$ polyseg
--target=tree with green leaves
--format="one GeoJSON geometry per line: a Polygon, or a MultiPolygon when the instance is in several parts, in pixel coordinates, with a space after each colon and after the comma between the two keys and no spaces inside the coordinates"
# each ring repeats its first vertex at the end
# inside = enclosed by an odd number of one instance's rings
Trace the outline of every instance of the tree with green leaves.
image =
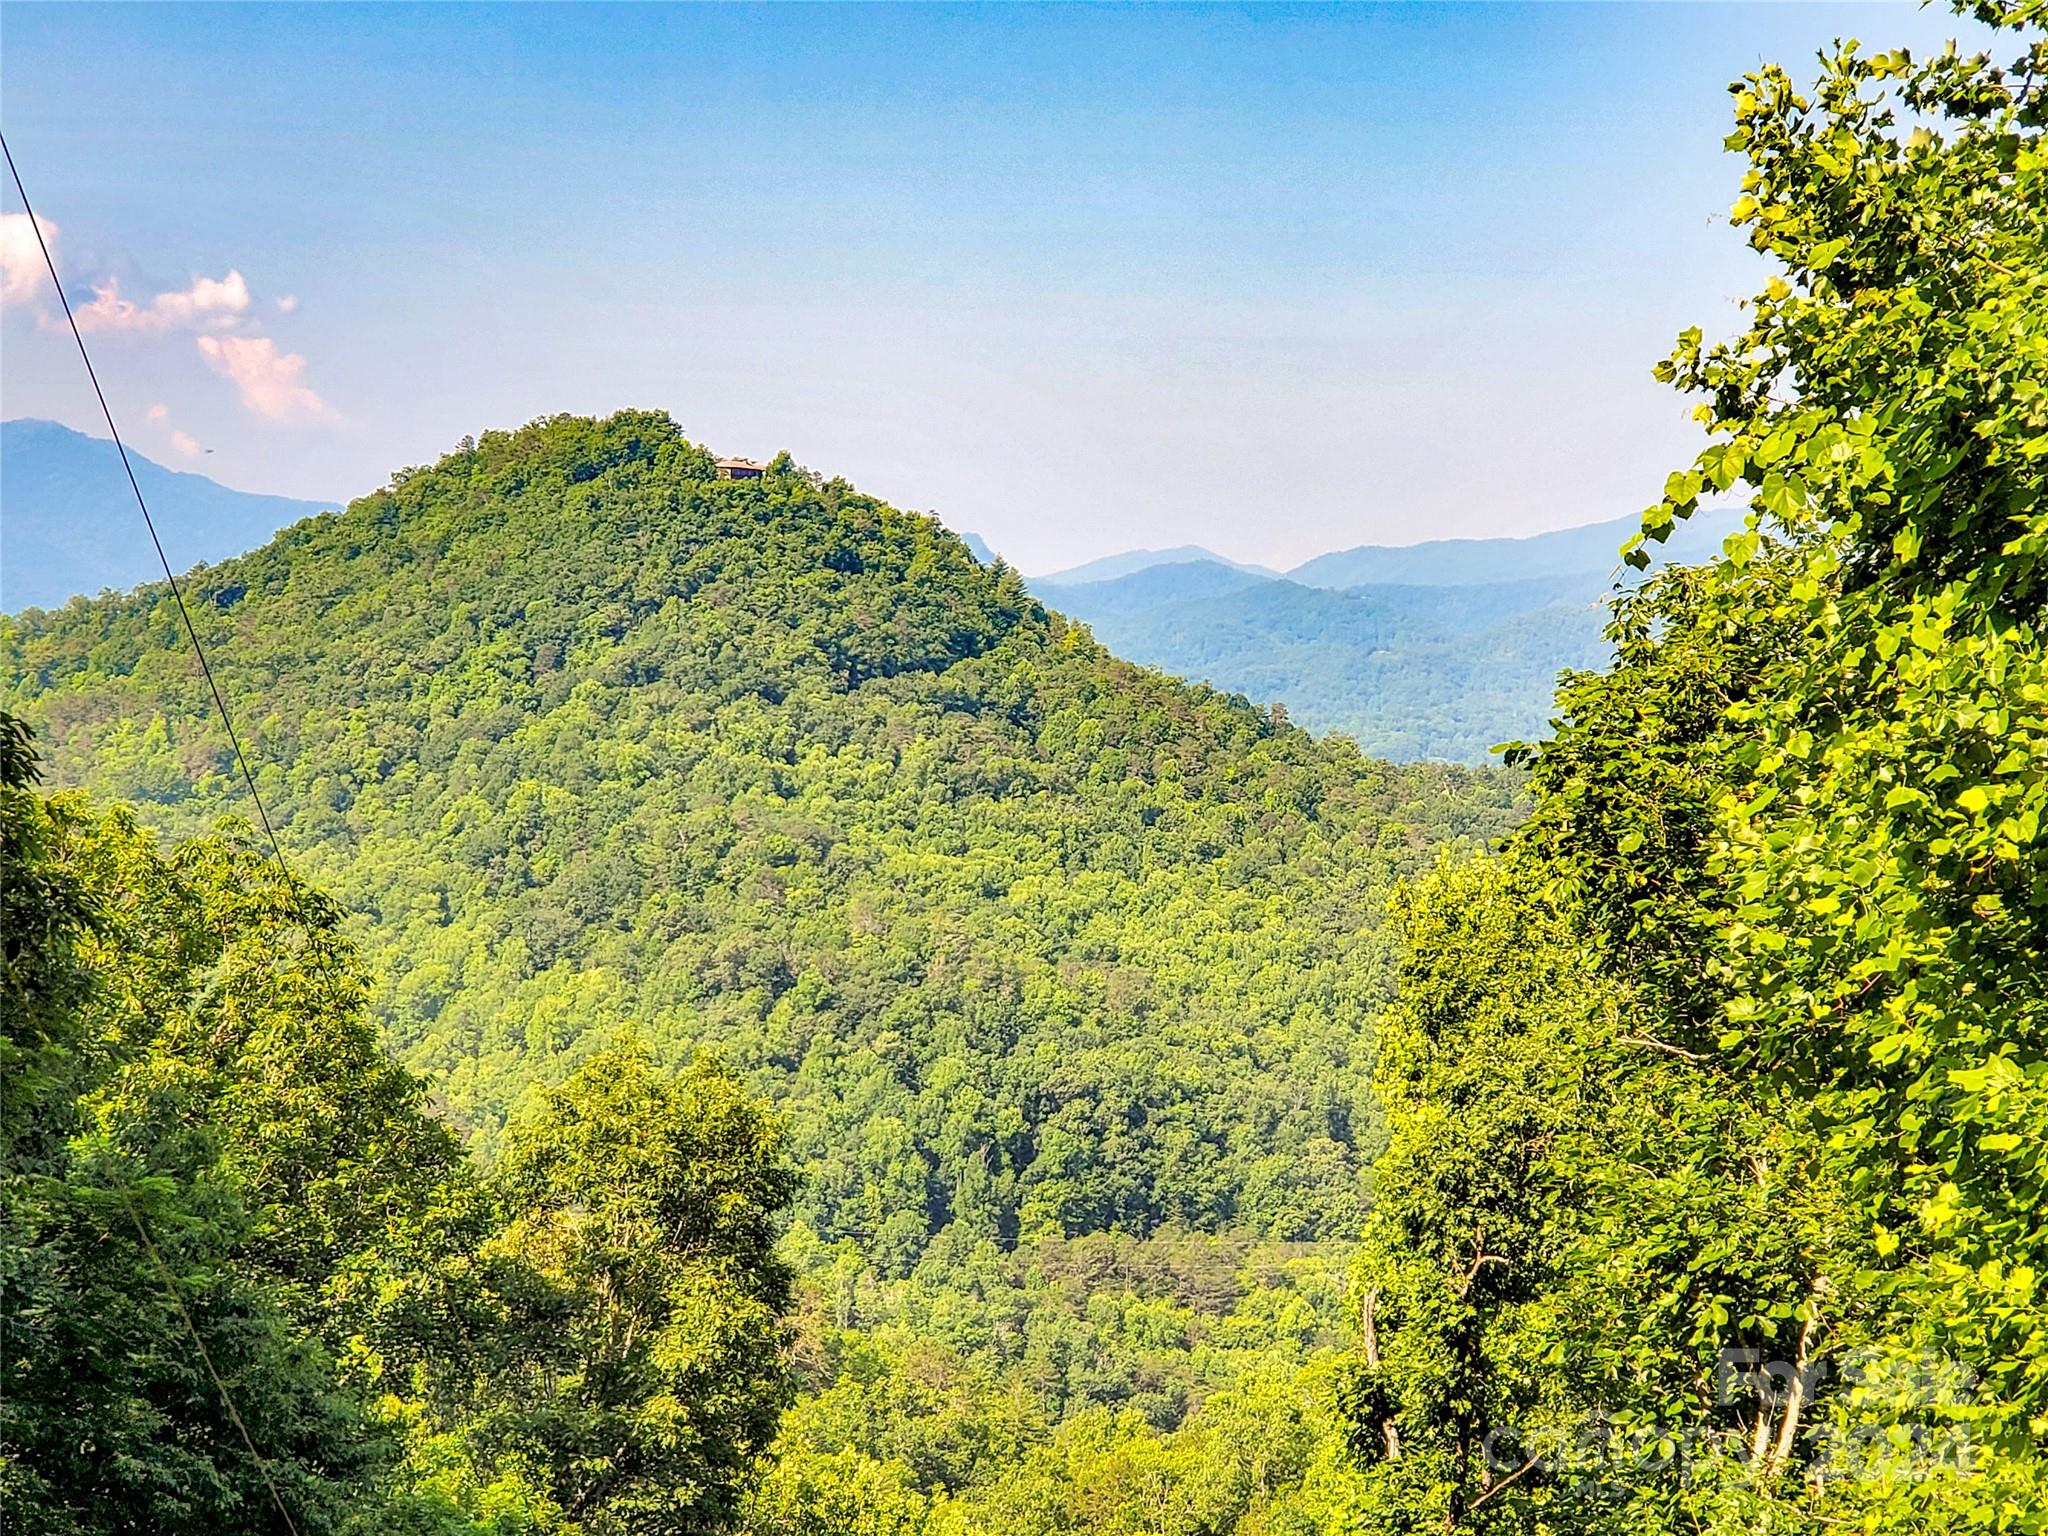
{"type": "Polygon", "coordinates": [[[650,1536],[711,1530],[732,1517],[757,1455],[772,1438],[789,1386],[781,1355],[791,1278],[773,1251],[776,1219],[795,1183],[781,1156],[781,1132],[729,1072],[706,1063],[666,1078],[635,1048],[599,1054],[515,1126],[494,1176],[508,1220],[487,1251],[516,1261],[532,1287],[510,1317],[520,1343],[515,1358],[480,1382],[463,1438],[486,1457],[538,1469],[566,1524],[596,1536],[650,1536]]]}
{"type": "Polygon", "coordinates": [[[776,1124],[723,1070],[702,1063],[671,1079],[630,1051],[603,1056],[521,1122],[497,1168],[482,1177],[426,1104],[421,1084],[382,1053],[363,1008],[364,988],[332,903],[290,879],[235,828],[165,850],[126,813],[34,790],[35,760],[20,722],[0,715],[6,918],[5,1175],[0,1187],[0,1495],[25,1529],[71,1532],[631,1533],[708,1529],[730,1514],[785,1398],[781,1335],[789,1278],[770,1245],[792,1185],[776,1124]]]}
{"type": "Polygon", "coordinates": [[[1507,858],[1439,868],[1401,903],[1406,959],[1399,1003],[1384,1028],[1379,1080],[1393,1131],[1375,1171],[1378,1191],[1354,1278],[1360,1346],[1341,1385],[1353,1456],[1367,1470],[1353,1494],[1357,1524],[1367,1530],[1518,1529],[1530,1506],[1524,1495],[1544,1478],[1530,1476],[1570,1398],[1559,1386],[1566,1321],[1559,1306],[1571,1213],[1586,1197],[1578,1155],[1609,1119],[1611,1105],[1590,1065],[1596,1025],[1613,1016],[1618,989],[1601,979],[1593,951],[1551,904],[1528,861],[1507,858]]]}
{"type": "Polygon", "coordinates": [[[213,974],[221,939],[203,919],[203,903],[128,819],[37,794],[27,734],[17,720],[0,715],[0,886],[6,902],[6,1015],[0,1039],[0,1082],[5,1084],[0,1220],[0,1500],[22,1528],[59,1533],[331,1531],[348,1529],[375,1495],[376,1444],[360,1405],[339,1389],[324,1341],[250,1255],[262,1246],[264,1218],[226,1163],[204,1069],[158,1053],[162,1035],[206,1015],[216,1024],[251,996],[232,976],[213,974]]]}
{"type": "MultiPolygon", "coordinates": [[[[1614,667],[1567,681],[1552,738],[1532,749],[1534,812],[1505,858],[1526,873],[1530,952],[1483,945],[1411,957],[1409,975],[1452,974],[1448,1016],[1467,1031],[1522,998],[1537,954],[1560,941],[1612,990],[1605,1004],[1562,978],[1542,991],[1559,1031],[1544,1111],[1577,1130],[1551,1143],[1551,1204],[1515,1259],[1542,1288],[1546,1328],[1473,1340],[1450,1264],[1427,1259],[1487,1213],[1490,1185],[1444,1190],[1440,1162],[1386,1164],[1360,1284],[1387,1270],[1423,1287],[1434,1306],[1377,1331],[1382,1366],[1354,1368],[1353,1443],[1371,1463],[1360,1519],[1481,1529],[1791,1530],[1834,1521],[1874,1531],[2037,1531],[2048,1507],[2048,1385],[2043,1200],[2048,1197],[2048,874],[2040,838],[2048,797],[2048,241],[2048,48],[2040,5],[1983,5],[1974,13],[2017,58],[1835,50],[1810,94],[1772,67],[1739,84],[1731,145],[1751,166],[1733,218],[1778,265],[1741,336],[1712,347],[1690,332],[1662,374],[1704,397],[1698,415],[1715,439],[1645,518],[1645,538],[1661,538],[1706,495],[1747,491],[1755,512],[1718,563],[1671,573],[1617,599],[1614,667]],[[1391,1488],[1392,1445],[1453,1448],[1519,1384],[1543,1400],[1510,1405],[1523,1430],[1553,1434],[1517,1483],[1391,1488]],[[1409,1361],[1441,1395],[1396,1392],[1409,1361]]],[[[1459,1075],[1453,1062],[1394,1113],[1393,1144],[1466,1145],[1526,1104],[1524,1076],[1459,1075]]],[[[1438,1010],[1406,1021],[1389,1053],[1428,1046],[1438,1010]]],[[[1425,904],[1465,901],[1455,881],[1422,893],[1425,904]]]]}

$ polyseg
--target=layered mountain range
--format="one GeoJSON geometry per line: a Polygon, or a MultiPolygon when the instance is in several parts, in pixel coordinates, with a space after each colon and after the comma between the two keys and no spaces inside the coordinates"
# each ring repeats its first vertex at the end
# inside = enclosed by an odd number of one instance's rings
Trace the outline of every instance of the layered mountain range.
{"type": "MultiPolygon", "coordinates": [[[[1499,742],[1540,734],[1557,675],[1604,661],[1605,602],[1622,572],[1616,551],[1637,524],[1628,518],[1524,538],[1442,540],[1407,546],[1365,546],[1320,556],[1286,572],[1231,560],[1196,545],[1128,551],[1028,580],[1029,590],[1045,604],[1084,622],[1118,655],[1285,710],[1309,730],[1348,733],[1371,755],[1403,762],[1429,758],[1482,763],[1499,742]]],[[[135,512],[112,444],[46,421],[5,422],[0,448],[0,610],[59,606],[73,596],[145,584],[158,576],[155,552],[135,533],[135,512]]],[[[323,508],[321,504],[235,491],[195,474],[170,470],[130,451],[176,569],[229,559],[323,508]]],[[[1704,559],[1739,522],[1733,512],[1707,511],[1677,531],[1658,559],[1704,559]]],[[[961,537],[978,561],[993,566],[999,554],[970,532],[961,537]]]]}
{"type": "MultiPolygon", "coordinates": [[[[1320,556],[1282,575],[1222,558],[1198,547],[1126,553],[1030,580],[1030,589],[1047,604],[1083,621],[1117,654],[1251,698],[1282,703],[1294,720],[1314,730],[1344,732],[1371,754],[1396,760],[1484,761],[1496,743],[1542,735],[1559,673],[1603,664],[1608,599],[1618,585],[1637,578],[1622,565],[1619,548],[1639,524],[1626,518],[1527,538],[1444,540],[1408,546],[1367,546],[1320,556]]],[[[1735,509],[1704,510],[1655,550],[1658,563],[1707,559],[1741,522],[1735,509]]]]}

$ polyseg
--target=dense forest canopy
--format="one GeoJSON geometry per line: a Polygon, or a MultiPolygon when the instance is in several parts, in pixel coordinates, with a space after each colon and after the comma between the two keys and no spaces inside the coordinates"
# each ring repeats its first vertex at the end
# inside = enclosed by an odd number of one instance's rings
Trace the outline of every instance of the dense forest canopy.
{"type": "MultiPolygon", "coordinates": [[[[1447,841],[1497,836],[1513,815],[1504,777],[1373,764],[1224,697],[1118,663],[935,525],[779,462],[761,481],[725,481],[664,416],[627,414],[601,422],[562,418],[481,440],[194,582],[201,632],[297,867],[354,912],[386,1037],[487,1147],[511,1107],[632,1022],[660,1055],[709,1044],[791,1112],[799,1220],[906,1273],[931,1234],[956,1222],[1001,1238],[1180,1225],[1299,1239],[1353,1231],[1376,1122],[1362,1019],[1388,996],[1391,959],[1378,914],[1393,883],[1447,841]]],[[[46,733],[53,776],[135,801],[158,826],[189,833],[242,806],[222,735],[164,589],[25,618],[6,638],[17,706],[46,733]]]]}
{"type": "Polygon", "coordinates": [[[34,790],[37,767],[21,722],[0,715],[0,889],[5,891],[4,1183],[0,1183],[0,1502],[18,1528],[67,1536],[130,1531],[429,1533],[570,1529],[605,1533],[699,1531],[732,1515],[753,1458],[772,1436],[789,1381],[778,1358],[791,1274],[770,1249],[793,1183],[775,1126],[723,1068],[700,1062],[666,1079],[627,1043],[598,1054],[515,1124],[496,1169],[482,1175],[426,1107],[419,1083],[380,1051],[337,911],[234,837],[194,839],[167,851],[126,812],[34,790]]]}

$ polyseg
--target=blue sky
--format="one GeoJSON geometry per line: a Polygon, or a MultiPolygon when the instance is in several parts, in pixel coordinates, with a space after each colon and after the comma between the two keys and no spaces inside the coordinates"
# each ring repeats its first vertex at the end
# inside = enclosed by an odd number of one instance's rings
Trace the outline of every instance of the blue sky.
{"type": "MultiPolygon", "coordinates": [[[[152,457],[248,488],[315,497],[356,495],[473,432],[552,412],[661,407],[714,449],[766,458],[774,450],[982,535],[1029,571],[1126,547],[1191,542],[1278,566],[1358,543],[1538,531],[1636,511],[1695,447],[1686,404],[1648,376],[1682,326],[1728,330],[1761,269],[1725,219],[1741,166],[1722,151],[1729,79],[1769,58],[1802,64],[1835,35],[1922,46],[1957,30],[1949,15],[1896,5],[1553,5],[1141,8],[27,5],[0,6],[0,115],[38,212],[57,227],[58,255],[126,432],[152,457]]],[[[0,349],[0,411],[98,428],[90,395],[10,237],[0,349]]]]}

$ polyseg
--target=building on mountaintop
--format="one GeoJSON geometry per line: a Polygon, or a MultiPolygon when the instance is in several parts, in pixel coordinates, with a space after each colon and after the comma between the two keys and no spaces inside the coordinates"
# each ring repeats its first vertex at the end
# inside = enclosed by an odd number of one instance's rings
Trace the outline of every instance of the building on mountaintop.
{"type": "Polygon", "coordinates": [[[765,471],[765,465],[745,458],[728,457],[718,459],[715,466],[718,478],[734,480],[761,478],[765,471]]]}

